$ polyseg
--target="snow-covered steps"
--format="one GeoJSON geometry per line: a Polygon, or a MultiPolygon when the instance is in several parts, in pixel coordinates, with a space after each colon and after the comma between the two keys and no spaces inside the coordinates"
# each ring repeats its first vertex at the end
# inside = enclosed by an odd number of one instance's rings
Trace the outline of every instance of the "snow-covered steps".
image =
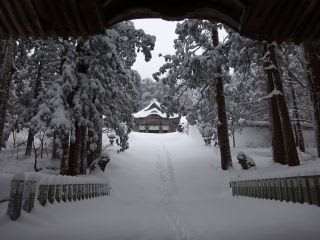
{"type": "Polygon", "coordinates": [[[232,196],[244,196],[265,199],[277,200],[296,203],[308,203],[314,205],[320,206],[320,175],[308,175],[306,176],[301,176],[281,178],[275,178],[242,180],[238,180],[234,179],[230,181],[230,185],[232,189],[232,196]]]}
{"type": "Polygon", "coordinates": [[[110,186],[108,180],[94,177],[89,178],[85,177],[57,176],[35,173],[19,173],[14,176],[11,182],[10,196],[7,213],[11,220],[15,220],[19,218],[21,213],[21,209],[28,213],[31,212],[34,207],[36,195],[41,206],[46,206],[47,202],[52,204],[55,202],[59,203],[62,202],[73,202],[102,196],[106,196],[110,194],[110,186]]]}

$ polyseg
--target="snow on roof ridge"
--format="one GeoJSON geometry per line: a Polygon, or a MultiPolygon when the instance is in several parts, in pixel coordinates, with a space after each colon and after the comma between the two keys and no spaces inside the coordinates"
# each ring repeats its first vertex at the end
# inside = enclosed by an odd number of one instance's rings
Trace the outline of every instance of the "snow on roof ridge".
{"type": "Polygon", "coordinates": [[[158,115],[163,118],[176,118],[180,116],[177,114],[176,113],[168,116],[165,112],[165,109],[162,108],[160,103],[159,103],[157,99],[153,99],[148,106],[147,106],[138,112],[133,114],[134,117],[137,118],[144,118],[152,114],[154,114],[158,115]],[[156,104],[159,108],[149,108],[153,105],[151,104],[156,104]],[[163,112],[161,111],[162,109],[163,111],[163,112]]]}
{"type": "Polygon", "coordinates": [[[152,99],[150,103],[144,108],[142,110],[146,111],[150,109],[149,108],[153,105],[151,104],[155,104],[160,108],[161,108],[161,104],[158,100],[154,98],[155,99],[152,99]]]}

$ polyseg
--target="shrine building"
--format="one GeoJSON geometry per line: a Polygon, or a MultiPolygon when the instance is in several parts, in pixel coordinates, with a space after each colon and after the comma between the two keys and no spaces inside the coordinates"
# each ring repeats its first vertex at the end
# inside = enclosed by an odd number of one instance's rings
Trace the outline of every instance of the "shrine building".
{"type": "Polygon", "coordinates": [[[174,132],[177,130],[180,120],[180,116],[177,114],[168,115],[165,110],[167,110],[155,99],[153,99],[150,104],[138,112],[133,114],[134,120],[134,131],[152,133],[165,133],[174,132]]]}

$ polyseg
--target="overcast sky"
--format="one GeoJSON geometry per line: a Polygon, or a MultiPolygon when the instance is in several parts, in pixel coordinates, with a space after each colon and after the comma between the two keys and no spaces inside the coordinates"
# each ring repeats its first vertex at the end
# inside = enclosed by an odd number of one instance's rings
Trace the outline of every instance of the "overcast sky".
{"type": "MultiPolygon", "coordinates": [[[[165,62],[163,57],[158,56],[160,53],[164,55],[167,54],[174,54],[175,52],[173,45],[173,40],[178,36],[175,34],[175,30],[177,22],[171,21],[166,21],[159,19],[143,19],[139,20],[133,20],[136,29],[144,29],[145,33],[150,34],[156,36],[156,40],[155,47],[154,51],[152,51],[152,58],[149,62],[145,62],[143,54],[139,53],[137,59],[133,67],[133,68],[139,72],[142,78],[152,78],[152,74],[158,71],[160,66],[162,66],[165,62]]],[[[219,39],[223,38],[227,33],[224,31],[219,31],[219,39]]]]}
{"type": "Polygon", "coordinates": [[[155,35],[156,37],[155,49],[152,52],[152,58],[149,62],[145,62],[143,54],[139,54],[133,68],[139,72],[142,78],[146,78],[147,77],[152,78],[152,74],[158,71],[160,66],[162,66],[165,62],[163,58],[158,56],[160,53],[165,54],[174,54],[173,41],[176,37],[175,30],[177,22],[160,20],[161,19],[144,19],[140,20],[133,20],[136,29],[142,29],[148,34],[155,35]]]}

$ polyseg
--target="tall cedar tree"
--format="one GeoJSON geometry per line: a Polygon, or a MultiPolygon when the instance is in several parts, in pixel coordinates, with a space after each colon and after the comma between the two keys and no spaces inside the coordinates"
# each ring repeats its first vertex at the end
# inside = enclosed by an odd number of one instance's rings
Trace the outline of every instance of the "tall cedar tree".
{"type": "MultiPolygon", "coordinates": [[[[221,75],[217,77],[215,81],[216,81],[216,99],[218,110],[218,122],[217,126],[218,134],[218,138],[220,149],[221,163],[221,167],[223,170],[227,170],[232,167],[232,160],[231,156],[229,139],[228,130],[228,124],[226,112],[224,92],[224,91],[221,66],[218,66],[218,72],[221,75]]],[[[214,24],[212,28],[212,38],[213,46],[217,47],[219,44],[218,32],[216,24],[214,24]]]]}
{"type": "Polygon", "coordinates": [[[8,40],[6,41],[0,41],[0,149],[1,151],[3,133],[5,122],[7,106],[9,95],[12,77],[13,71],[15,51],[15,42],[12,40],[8,40]]]}
{"type": "Polygon", "coordinates": [[[303,44],[307,64],[308,86],[310,93],[313,106],[313,118],[315,133],[315,139],[317,150],[318,157],[320,157],[320,66],[320,44],[307,42],[303,44]]]}

